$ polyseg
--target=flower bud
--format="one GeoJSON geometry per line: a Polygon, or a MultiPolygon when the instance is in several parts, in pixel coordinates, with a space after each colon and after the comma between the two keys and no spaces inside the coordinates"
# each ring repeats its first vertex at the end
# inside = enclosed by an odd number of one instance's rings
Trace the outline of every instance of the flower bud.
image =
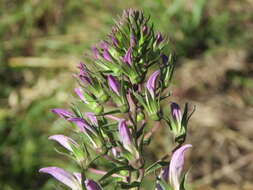
{"type": "Polygon", "coordinates": [[[127,51],[123,59],[123,62],[129,65],[130,67],[132,64],[132,48],[130,47],[127,51]]]}
{"type": "Polygon", "coordinates": [[[52,112],[56,114],[62,118],[67,119],[75,116],[74,115],[74,114],[70,112],[67,110],[59,108],[54,108],[56,109],[52,109],[52,112]]]}
{"type": "Polygon", "coordinates": [[[123,119],[119,121],[119,125],[118,126],[120,139],[122,143],[124,148],[130,152],[133,152],[132,147],[133,149],[133,142],[132,138],[131,133],[127,125],[126,126],[126,121],[123,119]]]}
{"type": "Polygon", "coordinates": [[[104,50],[108,50],[109,48],[109,43],[106,41],[101,41],[100,43],[100,47],[104,50]]]}
{"type": "Polygon", "coordinates": [[[104,59],[107,61],[111,62],[112,60],[112,58],[108,50],[109,49],[104,49],[103,54],[104,59]]]}
{"type": "Polygon", "coordinates": [[[142,29],[143,34],[146,35],[148,32],[148,27],[145,25],[142,29]]]}
{"type": "Polygon", "coordinates": [[[98,126],[98,121],[94,113],[90,112],[86,112],[85,115],[90,121],[92,125],[97,126],[98,126]]]}
{"type": "Polygon", "coordinates": [[[163,38],[160,32],[158,34],[157,32],[156,39],[156,44],[159,45],[163,40],[163,38]]]}
{"type": "Polygon", "coordinates": [[[80,131],[84,133],[88,138],[91,143],[92,143],[93,147],[97,148],[101,148],[102,147],[102,143],[96,130],[94,127],[89,125],[84,119],[80,118],[73,118],[69,119],[69,120],[74,123],[79,127],[80,131]]]}
{"type": "Polygon", "coordinates": [[[173,102],[172,104],[171,102],[171,113],[174,121],[176,121],[179,126],[181,124],[182,116],[181,110],[178,104],[173,102]]]}
{"type": "Polygon", "coordinates": [[[93,56],[96,60],[97,59],[99,58],[99,53],[98,49],[94,46],[93,48],[92,46],[92,50],[93,56]]]}
{"type": "Polygon", "coordinates": [[[85,98],[81,89],[82,88],[75,88],[74,90],[77,95],[78,97],[79,95],[79,97],[83,102],[87,103],[86,99],[85,98]]]}
{"type": "Polygon", "coordinates": [[[130,47],[134,47],[136,44],[136,39],[134,35],[132,34],[131,33],[130,42],[130,47]]]}
{"type": "Polygon", "coordinates": [[[78,75],[80,79],[82,82],[91,84],[91,80],[88,73],[87,72],[83,63],[80,63],[78,69],[79,67],[79,75],[78,75]]]}
{"type": "Polygon", "coordinates": [[[122,119],[119,122],[118,126],[119,132],[119,136],[124,148],[128,151],[133,154],[135,158],[139,158],[139,153],[137,151],[133,141],[132,135],[129,128],[126,123],[126,120],[122,119]]]}
{"type": "Polygon", "coordinates": [[[117,47],[119,43],[116,37],[114,37],[116,36],[112,34],[110,37],[111,37],[111,40],[114,46],[117,47]]]}
{"type": "Polygon", "coordinates": [[[85,186],[87,190],[102,190],[102,188],[99,184],[92,180],[86,179],[85,182],[85,186]]]}
{"type": "Polygon", "coordinates": [[[157,78],[160,73],[160,71],[158,70],[154,72],[149,78],[147,82],[146,87],[150,94],[153,99],[155,98],[156,82],[157,78]]]}
{"type": "Polygon", "coordinates": [[[120,96],[120,91],[119,84],[115,77],[114,77],[111,75],[109,75],[108,78],[108,83],[110,88],[119,96],[120,96]]]}
{"type": "Polygon", "coordinates": [[[137,115],[137,122],[141,121],[145,119],[145,116],[143,112],[139,112],[137,115]]]}

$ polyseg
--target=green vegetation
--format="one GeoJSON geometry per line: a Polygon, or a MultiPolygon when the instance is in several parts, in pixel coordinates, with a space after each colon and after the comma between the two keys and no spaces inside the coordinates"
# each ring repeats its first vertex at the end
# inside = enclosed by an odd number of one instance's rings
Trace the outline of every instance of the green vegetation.
{"type": "MultiPolygon", "coordinates": [[[[50,111],[51,108],[64,107],[71,102],[72,92],[74,81],[72,74],[86,49],[107,33],[112,25],[112,19],[124,9],[130,7],[143,9],[146,14],[150,14],[153,21],[158,29],[168,36],[171,41],[171,46],[177,54],[180,67],[184,68],[188,62],[183,60],[202,60],[206,55],[216,57],[218,49],[224,49],[228,52],[244,51],[245,64],[238,72],[236,67],[228,68],[224,75],[223,87],[219,87],[216,93],[221,94],[239,90],[243,98],[242,101],[244,106],[253,106],[253,101],[252,97],[253,85],[252,77],[253,67],[248,65],[252,61],[253,27],[253,6],[251,1],[203,0],[136,0],[122,1],[106,0],[102,1],[96,0],[57,0],[53,1],[47,0],[42,1],[34,0],[2,0],[0,4],[0,85],[0,184],[1,190],[16,190],[53,189],[56,183],[52,180],[48,180],[45,176],[38,173],[40,167],[55,163],[59,166],[64,165],[64,159],[55,157],[51,143],[47,139],[47,135],[57,132],[67,133],[66,123],[60,123],[50,111]]],[[[195,88],[205,90],[212,87],[212,84],[204,84],[202,88],[195,88]]],[[[193,177],[200,177],[196,173],[193,177]]],[[[156,154],[151,153],[150,158],[156,154]]]]}

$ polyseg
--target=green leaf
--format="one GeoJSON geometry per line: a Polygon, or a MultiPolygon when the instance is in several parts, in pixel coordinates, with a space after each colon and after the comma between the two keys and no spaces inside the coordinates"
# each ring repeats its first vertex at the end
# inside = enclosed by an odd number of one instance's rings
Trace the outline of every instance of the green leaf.
{"type": "Polygon", "coordinates": [[[158,161],[152,164],[145,170],[146,172],[145,171],[145,176],[146,176],[158,169],[162,167],[170,165],[169,164],[169,162],[163,161],[159,160],[161,161],[158,161]]]}
{"type": "Polygon", "coordinates": [[[185,190],[185,184],[186,174],[186,172],[183,176],[180,186],[180,190],[185,190]]]}
{"type": "Polygon", "coordinates": [[[121,186],[122,189],[130,189],[134,187],[139,187],[141,183],[139,182],[135,181],[129,184],[129,183],[122,182],[118,182],[121,186]]]}

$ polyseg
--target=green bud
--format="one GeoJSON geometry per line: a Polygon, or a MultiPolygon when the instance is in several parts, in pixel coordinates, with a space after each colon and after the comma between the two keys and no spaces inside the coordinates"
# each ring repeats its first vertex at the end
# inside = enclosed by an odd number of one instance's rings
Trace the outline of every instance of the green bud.
{"type": "Polygon", "coordinates": [[[143,112],[139,112],[137,115],[137,122],[141,121],[146,118],[145,117],[145,116],[143,112]]]}

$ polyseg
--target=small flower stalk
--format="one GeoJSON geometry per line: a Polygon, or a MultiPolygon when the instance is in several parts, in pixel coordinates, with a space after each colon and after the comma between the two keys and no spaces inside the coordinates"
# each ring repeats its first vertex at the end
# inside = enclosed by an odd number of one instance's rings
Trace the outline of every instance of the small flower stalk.
{"type": "Polygon", "coordinates": [[[78,83],[73,89],[76,99],[73,103],[71,109],[56,108],[51,111],[70,124],[73,131],[71,137],[61,134],[52,135],[48,138],[63,147],[63,154],[75,160],[79,170],[75,172],[69,172],[54,166],[39,169],[41,173],[45,173],[50,175],[70,189],[75,190],[99,190],[124,189],[141,190],[144,177],[154,174],[154,190],[185,190],[185,175],[183,171],[185,151],[193,145],[185,144],[187,133],[187,127],[190,116],[188,104],[186,104],[183,111],[177,103],[173,102],[169,105],[170,99],[170,86],[175,66],[173,53],[164,50],[169,45],[165,35],[154,30],[149,18],[145,16],[143,12],[133,9],[126,9],[106,38],[91,48],[90,52],[86,54],[86,59],[79,64],[77,73],[75,77],[78,83]],[[174,137],[174,148],[171,158],[167,156],[152,164],[147,159],[148,146],[157,128],[168,125],[169,131],[174,137]],[[169,106],[170,114],[166,113],[169,106]],[[158,172],[160,176],[155,176],[158,172]]]}

